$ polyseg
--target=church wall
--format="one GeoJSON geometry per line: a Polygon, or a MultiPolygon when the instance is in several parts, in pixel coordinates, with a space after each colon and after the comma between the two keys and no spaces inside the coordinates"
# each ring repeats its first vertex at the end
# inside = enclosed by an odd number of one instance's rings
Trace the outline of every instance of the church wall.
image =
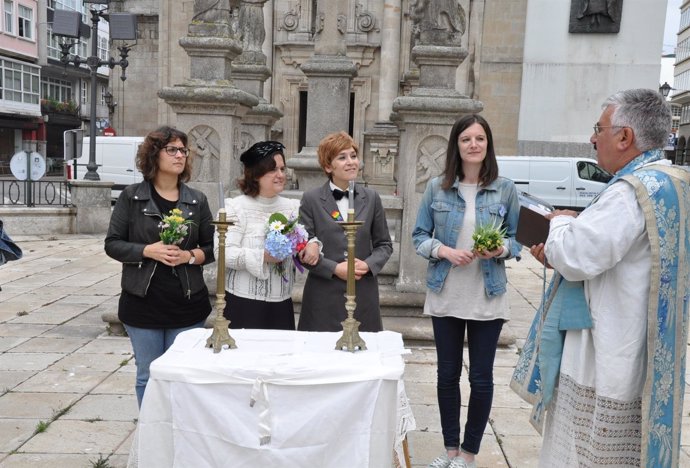
{"type": "Polygon", "coordinates": [[[484,103],[484,109],[482,114],[491,124],[497,154],[515,154],[517,146],[517,130],[521,98],[523,46],[525,35],[525,14],[528,0],[486,0],[482,18],[483,33],[477,47],[479,60],[477,78],[478,91],[474,97],[484,103]]]}
{"type": "MultiPolygon", "coordinates": [[[[571,0],[531,0],[527,12],[527,28],[518,134],[518,154],[554,155],[558,156],[595,155],[589,140],[593,126],[600,114],[602,101],[608,96],[619,90],[636,87],[657,89],[667,0],[624,0],[619,33],[568,33],[571,0]]],[[[606,2],[590,2],[593,7],[606,2]]]]}

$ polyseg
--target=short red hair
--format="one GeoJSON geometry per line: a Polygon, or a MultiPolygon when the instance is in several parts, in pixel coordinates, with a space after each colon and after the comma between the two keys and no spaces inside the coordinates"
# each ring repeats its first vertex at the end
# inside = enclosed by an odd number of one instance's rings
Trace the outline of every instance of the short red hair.
{"type": "Polygon", "coordinates": [[[318,147],[317,152],[319,163],[322,168],[330,178],[330,174],[326,172],[326,168],[330,167],[332,162],[339,153],[352,147],[358,155],[359,153],[359,149],[357,144],[352,137],[342,130],[328,135],[321,140],[318,147]]]}

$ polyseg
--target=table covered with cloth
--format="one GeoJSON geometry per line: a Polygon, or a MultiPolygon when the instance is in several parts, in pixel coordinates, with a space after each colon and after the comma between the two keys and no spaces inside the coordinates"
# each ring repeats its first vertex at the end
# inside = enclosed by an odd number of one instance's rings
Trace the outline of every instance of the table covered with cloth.
{"type": "Polygon", "coordinates": [[[369,349],[353,353],[335,350],[335,343],[342,334],[270,330],[230,330],[239,348],[215,353],[205,346],[211,330],[196,329],[181,333],[167,352],[153,362],[134,437],[128,466],[146,468],[169,467],[228,467],[239,468],[264,466],[287,467],[376,467],[391,467],[394,444],[399,449],[406,432],[414,428],[414,419],[409,408],[402,383],[405,352],[401,335],[394,332],[360,333],[369,349]]]}

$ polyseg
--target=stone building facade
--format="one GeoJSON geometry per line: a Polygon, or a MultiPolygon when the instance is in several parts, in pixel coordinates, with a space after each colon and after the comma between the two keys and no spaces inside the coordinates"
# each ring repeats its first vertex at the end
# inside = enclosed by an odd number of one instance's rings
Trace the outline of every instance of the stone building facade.
{"type": "MultiPolygon", "coordinates": [[[[357,74],[352,83],[352,129],[354,138],[363,144],[365,135],[377,122],[390,120],[392,101],[417,86],[418,71],[410,56],[412,41],[411,0],[347,0],[343,23],[346,31],[347,55],[357,66],[357,74]]],[[[458,1],[467,15],[467,28],[461,40],[470,53],[457,70],[456,89],[471,98],[481,98],[485,105],[484,113],[495,130],[500,154],[516,153],[517,147],[517,121],[519,113],[523,49],[527,0],[458,1]]],[[[138,14],[139,38],[131,53],[128,78],[124,84],[114,77],[111,84],[120,104],[115,111],[114,122],[125,122],[118,135],[142,135],[159,123],[175,123],[175,116],[170,107],[155,94],[159,89],[182,82],[189,75],[189,59],[178,40],[185,35],[192,16],[194,1],[125,0],[112,4],[111,8],[138,14]]],[[[291,155],[300,152],[300,132],[304,133],[305,116],[300,101],[304,104],[307,80],[300,67],[314,51],[315,1],[311,0],[269,0],[263,6],[266,35],[263,51],[274,74],[265,82],[264,97],[284,114],[275,126],[273,135],[285,143],[291,155]]],[[[391,173],[384,169],[379,175],[391,173]]]]}

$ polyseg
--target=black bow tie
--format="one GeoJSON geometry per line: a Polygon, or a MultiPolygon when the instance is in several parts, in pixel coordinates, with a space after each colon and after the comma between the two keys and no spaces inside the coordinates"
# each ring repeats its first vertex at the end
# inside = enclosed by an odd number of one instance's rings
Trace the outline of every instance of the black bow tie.
{"type": "Polygon", "coordinates": [[[333,189],[332,192],[334,199],[337,201],[341,200],[344,197],[348,198],[349,194],[349,190],[342,191],[342,190],[337,189],[333,189]]]}

